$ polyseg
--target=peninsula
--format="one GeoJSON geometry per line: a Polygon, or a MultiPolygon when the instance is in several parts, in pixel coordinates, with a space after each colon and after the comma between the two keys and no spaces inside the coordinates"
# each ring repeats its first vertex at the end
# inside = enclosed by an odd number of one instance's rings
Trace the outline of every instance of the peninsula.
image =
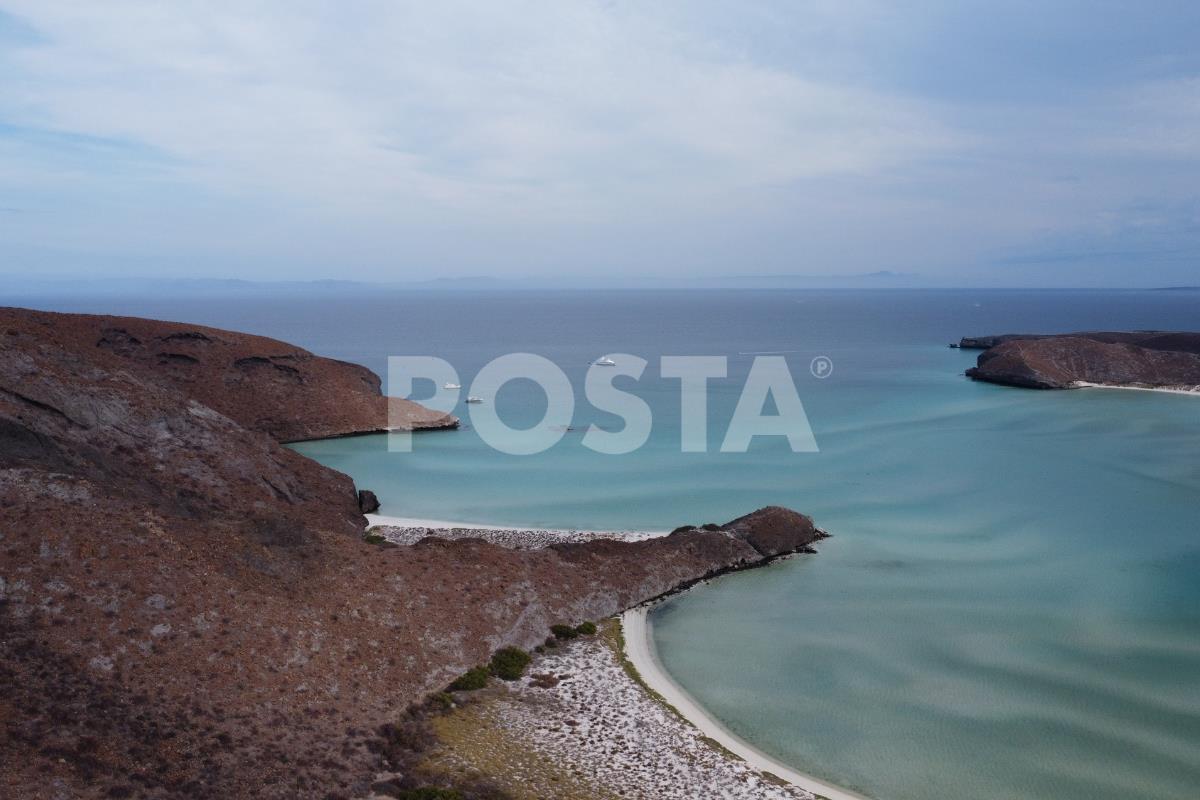
{"type": "Polygon", "coordinates": [[[1093,386],[1166,390],[1184,392],[1200,392],[1200,332],[1135,331],[1131,332],[1088,332],[1053,335],[1029,335],[1013,334],[963,338],[957,345],[964,349],[982,349],[975,367],[966,370],[966,375],[976,380],[1034,389],[1065,389],[1093,386]]]}
{"type": "MultiPolygon", "coordinates": [[[[0,796],[25,798],[92,797],[212,798],[511,797],[484,774],[434,769],[421,739],[424,709],[461,705],[445,687],[508,648],[535,649],[566,630],[582,630],[596,641],[595,626],[621,611],[713,576],[805,550],[823,535],[807,516],[771,506],[724,525],[689,526],[638,541],[603,538],[514,547],[479,536],[440,538],[435,530],[408,544],[369,534],[354,481],[283,446],[283,442],[384,430],[398,412],[412,429],[450,428],[458,420],[381,394],[379,378],[361,367],[321,357],[282,342],[206,327],[128,318],[48,313],[0,308],[0,686],[0,796]]],[[[571,662],[609,658],[589,644],[571,662]]],[[[742,783],[752,771],[720,778],[742,783]]]]}

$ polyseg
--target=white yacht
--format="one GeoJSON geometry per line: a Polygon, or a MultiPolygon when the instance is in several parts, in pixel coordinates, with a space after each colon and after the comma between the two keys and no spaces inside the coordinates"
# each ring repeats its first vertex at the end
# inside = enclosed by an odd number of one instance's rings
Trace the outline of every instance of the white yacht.
{"type": "Polygon", "coordinates": [[[462,388],[460,384],[448,382],[441,387],[445,390],[457,390],[462,388]]]}
{"type": "Polygon", "coordinates": [[[465,401],[467,403],[482,403],[483,399],[479,397],[475,396],[468,396],[465,401]]]}
{"type": "Polygon", "coordinates": [[[594,362],[594,365],[601,366],[616,366],[616,362],[610,358],[606,357],[603,357],[594,362]]]}

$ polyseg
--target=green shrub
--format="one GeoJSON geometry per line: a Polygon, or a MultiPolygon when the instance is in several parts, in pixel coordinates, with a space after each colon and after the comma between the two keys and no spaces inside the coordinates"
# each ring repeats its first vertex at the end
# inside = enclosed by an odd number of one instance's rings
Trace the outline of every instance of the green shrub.
{"type": "Polygon", "coordinates": [[[368,531],[363,535],[363,539],[366,543],[378,545],[387,541],[384,536],[368,531]]]}
{"type": "Polygon", "coordinates": [[[520,678],[532,659],[529,653],[517,647],[506,647],[497,651],[493,656],[490,663],[491,674],[503,680],[512,681],[520,678]]]}
{"type": "Polygon", "coordinates": [[[456,706],[453,696],[445,692],[438,692],[430,695],[426,700],[426,707],[435,713],[448,711],[456,706]]]}
{"type": "Polygon", "coordinates": [[[592,621],[586,621],[575,627],[575,632],[580,635],[584,635],[589,636],[597,634],[597,626],[592,621]]]}
{"type": "Polygon", "coordinates": [[[560,624],[552,625],[550,629],[555,638],[563,640],[567,640],[575,638],[579,635],[575,628],[568,625],[560,624]]]}
{"type": "Polygon", "coordinates": [[[478,666],[469,670],[465,673],[454,680],[446,690],[451,692],[458,691],[472,691],[482,689],[487,685],[489,674],[488,668],[483,666],[478,666]]]}

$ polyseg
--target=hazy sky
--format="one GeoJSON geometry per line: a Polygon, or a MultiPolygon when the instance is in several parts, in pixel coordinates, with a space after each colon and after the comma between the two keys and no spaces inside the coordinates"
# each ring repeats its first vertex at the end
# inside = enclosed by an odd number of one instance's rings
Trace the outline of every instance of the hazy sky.
{"type": "Polygon", "coordinates": [[[253,2],[0,0],[0,273],[402,280],[443,276],[846,275],[891,269],[945,285],[1165,285],[1200,282],[1200,2],[829,0],[455,2],[253,2]]]}

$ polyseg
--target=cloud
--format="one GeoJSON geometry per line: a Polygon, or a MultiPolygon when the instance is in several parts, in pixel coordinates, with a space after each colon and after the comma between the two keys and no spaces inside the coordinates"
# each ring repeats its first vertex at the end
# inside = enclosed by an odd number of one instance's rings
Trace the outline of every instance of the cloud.
{"type": "Polygon", "coordinates": [[[1191,160],[1200,159],[1200,77],[1189,77],[1149,81],[1115,92],[1104,106],[1109,115],[1108,125],[1097,125],[1089,138],[1089,146],[1104,154],[1143,156],[1191,160]]]}
{"type": "Polygon", "coordinates": [[[379,4],[368,19],[346,22],[311,4],[239,5],[119,3],[64,5],[33,2],[7,4],[46,38],[43,45],[20,49],[11,61],[24,77],[7,102],[6,115],[32,127],[139,143],[177,158],[181,177],[221,188],[294,193],[338,205],[350,194],[362,201],[477,209],[498,201],[530,201],[542,212],[574,202],[589,213],[631,191],[684,199],[699,191],[718,195],[732,187],[888,168],[947,146],[954,138],[922,104],[857,88],[825,84],[735,57],[708,41],[657,23],[631,10],[585,2],[494,4],[379,4]]]}
{"type": "MultiPolygon", "coordinates": [[[[903,10],[878,2],[625,3],[584,0],[425,3],[171,2],[54,3],[0,0],[0,156],[1,204],[52,210],[56,221],[0,228],[26,254],[68,245],[75,259],[93,251],[170,256],[185,251],[213,264],[326,274],[341,260],[368,277],[419,269],[510,272],[558,269],[708,269],[724,275],[744,256],[752,273],[949,269],[1045,236],[1046,229],[1084,230],[1149,193],[1139,171],[1147,160],[1167,160],[1176,174],[1194,176],[1200,118],[1190,66],[1111,77],[1143,50],[1115,51],[1103,85],[1082,85],[1053,105],[1031,86],[991,87],[975,96],[929,76],[940,62],[959,63],[987,21],[934,1],[903,10]]],[[[997,54],[1024,35],[1024,16],[996,18],[984,37],[997,54]]],[[[1038,38],[1054,45],[1070,20],[1048,16],[1038,38]]],[[[1020,60],[1013,57],[972,73],[991,81],[1020,60]]],[[[1182,201],[1188,189],[1164,176],[1165,200],[1182,201]]]]}

